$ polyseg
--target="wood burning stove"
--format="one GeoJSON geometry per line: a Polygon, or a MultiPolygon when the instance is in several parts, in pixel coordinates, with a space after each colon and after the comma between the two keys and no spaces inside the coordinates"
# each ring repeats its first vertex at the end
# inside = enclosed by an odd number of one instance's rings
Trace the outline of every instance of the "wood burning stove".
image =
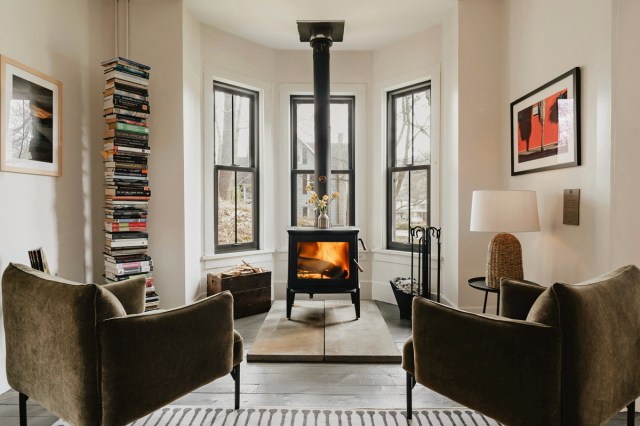
{"type": "MultiPolygon", "coordinates": [[[[312,298],[315,293],[350,293],[352,302],[355,306],[356,318],[360,318],[360,292],[358,274],[361,270],[358,264],[358,228],[350,227],[327,229],[301,228],[289,228],[289,251],[287,301],[287,318],[291,319],[291,312],[296,293],[308,293],[312,298]]],[[[297,21],[298,29],[301,42],[309,42],[313,50],[314,108],[314,186],[319,197],[327,196],[331,169],[330,120],[330,48],[334,43],[343,41],[344,21],[297,21]]]]}
{"type": "Polygon", "coordinates": [[[356,318],[360,318],[360,290],[358,273],[363,271],[358,263],[358,235],[359,229],[355,227],[347,227],[324,229],[294,227],[288,229],[289,237],[288,277],[287,294],[287,318],[291,319],[291,313],[296,293],[305,293],[310,295],[328,293],[350,293],[352,302],[355,307],[356,318]]]}

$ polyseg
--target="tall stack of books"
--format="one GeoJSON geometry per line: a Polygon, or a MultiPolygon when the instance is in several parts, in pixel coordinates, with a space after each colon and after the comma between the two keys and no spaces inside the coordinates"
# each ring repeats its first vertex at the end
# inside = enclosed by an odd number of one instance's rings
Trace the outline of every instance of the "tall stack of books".
{"type": "Polygon", "coordinates": [[[147,222],[148,218],[148,205],[151,194],[148,181],[149,131],[147,122],[150,112],[148,97],[149,67],[122,57],[117,57],[100,64],[105,68],[104,113],[106,128],[104,135],[105,185],[105,278],[107,282],[115,282],[142,275],[147,278],[147,294],[145,302],[145,311],[159,309],[159,298],[155,290],[152,274],[153,262],[147,252],[148,244],[147,222]]]}

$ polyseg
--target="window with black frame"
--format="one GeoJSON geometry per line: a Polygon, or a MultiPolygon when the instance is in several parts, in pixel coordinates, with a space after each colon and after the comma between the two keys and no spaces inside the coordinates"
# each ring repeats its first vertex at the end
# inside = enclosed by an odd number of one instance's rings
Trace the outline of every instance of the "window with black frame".
{"type": "Polygon", "coordinates": [[[430,226],[430,213],[431,127],[431,89],[430,82],[424,82],[388,92],[387,97],[387,138],[388,142],[387,167],[387,248],[399,250],[410,250],[409,231],[412,227],[419,226],[426,227],[430,226]]]}
{"type": "MultiPolygon", "coordinates": [[[[331,96],[330,102],[331,154],[331,170],[329,196],[338,191],[339,196],[331,202],[329,209],[331,226],[351,226],[355,224],[354,193],[354,143],[355,133],[354,128],[355,96],[331,96]]],[[[314,146],[314,109],[313,96],[297,96],[291,96],[291,128],[292,150],[291,191],[291,222],[293,226],[315,226],[317,213],[307,202],[309,198],[306,191],[307,185],[313,185],[315,163],[314,146]]]]}
{"type": "Polygon", "coordinates": [[[258,92],[215,81],[213,85],[214,94],[213,99],[214,124],[213,128],[214,148],[214,184],[215,252],[225,252],[247,250],[258,248],[258,115],[258,92]]]}

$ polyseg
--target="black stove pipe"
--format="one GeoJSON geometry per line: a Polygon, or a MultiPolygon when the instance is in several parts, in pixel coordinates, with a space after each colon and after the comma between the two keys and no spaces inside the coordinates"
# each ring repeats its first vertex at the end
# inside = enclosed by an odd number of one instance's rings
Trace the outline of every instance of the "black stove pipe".
{"type": "Polygon", "coordinates": [[[315,132],[314,130],[315,164],[315,190],[320,197],[329,193],[331,162],[330,129],[330,55],[329,51],[332,44],[330,30],[325,34],[316,33],[312,38],[311,43],[313,50],[314,88],[314,105],[315,111],[314,116],[315,132]]]}

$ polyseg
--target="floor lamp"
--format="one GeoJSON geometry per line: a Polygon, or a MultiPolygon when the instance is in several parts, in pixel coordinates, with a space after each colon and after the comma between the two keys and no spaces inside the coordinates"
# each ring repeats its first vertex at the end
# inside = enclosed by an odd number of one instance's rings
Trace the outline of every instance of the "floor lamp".
{"type": "Polygon", "coordinates": [[[536,195],[535,191],[517,190],[479,190],[473,192],[472,199],[470,231],[483,232],[499,232],[489,243],[487,262],[486,283],[488,287],[499,288],[501,277],[523,280],[522,254],[520,242],[512,233],[521,232],[534,232],[540,230],[536,195]]]}

